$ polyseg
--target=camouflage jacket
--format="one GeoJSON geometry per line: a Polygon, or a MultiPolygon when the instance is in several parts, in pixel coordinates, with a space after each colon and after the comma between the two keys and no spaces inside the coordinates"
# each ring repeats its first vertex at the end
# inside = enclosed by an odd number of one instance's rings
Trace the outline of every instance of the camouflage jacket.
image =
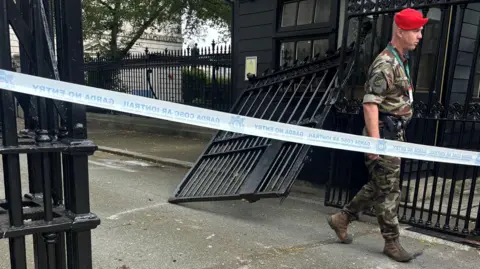
{"type": "MultiPolygon", "coordinates": [[[[410,86],[407,75],[404,69],[399,63],[394,54],[386,48],[375,58],[368,71],[368,76],[365,85],[365,93],[363,103],[375,103],[378,105],[379,111],[384,113],[398,116],[404,120],[410,120],[413,113],[409,98],[408,90],[410,86]]],[[[406,60],[401,56],[404,61],[404,66],[408,65],[407,64],[406,60]]]]}

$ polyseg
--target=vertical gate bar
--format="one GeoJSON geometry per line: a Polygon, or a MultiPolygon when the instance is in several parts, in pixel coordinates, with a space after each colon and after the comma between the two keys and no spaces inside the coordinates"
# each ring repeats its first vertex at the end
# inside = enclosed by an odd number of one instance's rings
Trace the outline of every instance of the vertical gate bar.
{"type": "MultiPolygon", "coordinates": [[[[460,13],[455,22],[455,29],[454,40],[452,46],[451,57],[452,57],[449,63],[447,85],[445,96],[445,107],[448,108],[450,104],[450,99],[451,97],[456,63],[461,35],[461,30],[463,23],[466,8],[467,4],[461,4],[460,7],[460,13]]],[[[443,229],[450,230],[450,221],[451,211],[453,204],[453,198],[455,190],[455,176],[457,168],[457,165],[455,165],[452,173],[451,190],[450,188],[449,200],[447,208],[446,222],[445,223],[443,229]]],[[[455,132],[456,121],[453,121],[452,132],[455,132]]],[[[453,133],[451,136],[453,137],[453,133]]]]}
{"type": "MultiPolygon", "coordinates": [[[[440,32],[440,41],[437,48],[436,55],[437,62],[435,75],[431,82],[431,86],[429,92],[427,109],[433,117],[432,119],[436,119],[435,124],[436,128],[439,124],[438,120],[440,117],[440,111],[435,111],[434,102],[434,96],[438,97],[441,90],[441,82],[443,73],[443,69],[444,63],[446,59],[448,32],[448,20],[447,16],[448,6],[444,5],[446,6],[441,6],[441,14],[440,19],[441,23],[440,32]]],[[[435,197],[438,178],[439,166],[438,162],[434,162],[433,175],[434,176],[428,216],[427,221],[425,225],[428,227],[432,225],[432,221],[435,201],[435,197]]],[[[435,145],[437,141],[433,141],[433,145],[435,145]]],[[[434,226],[437,227],[438,223],[434,226]]]]}
{"type": "MultiPolygon", "coordinates": [[[[65,80],[74,83],[83,84],[83,49],[82,26],[82,5],[81,0],[68,0],[69,5],[66,9],[66,0],[60,0],[59,8],[60,6],[61,19],[64,31],[60,41],[69,49],[64,51],[65,58],[64,67],[66,74],[65,80]]],[[[68,164],[65,181],[69,186],[65,186],[67,192],[65,197],[66,203],[65,208],[70,211],[77,217],[83,215],[90,214],[88,162],[88,156],[82,154],[80,155],[66,155],[65,160],[68,164]]],[[[75,230],[67,232],[67,244],[68,268],[73,269],[80,268],[84,269],[92,268],[92,255],[91,230],[87,229],[85,230],[75,230]]],[[[68,104],[68,133],[70,138],[75,139],[86,139],[86,110],[85,106],[76,104],[68,104]]]]}
{"type": "MultiPolygon", "coordinates": [[[[61,80],[67,79],[68,74],[67,69],[65,66],[65,59],[66,49],[64,41],[63,43],[64,38],[65,28],[64,20],[62,10],[61,1],[57,0],[54,0],[53,5],[55,16],[55,29],[57,40],[56,44],[57,50],[57,60],[59,75],[61,80]]],[[[63,195],[66,190],[62,187],[62,170],[61,168],[65,160],[65,159],[61,154],[52,155],[52,166],[57,166],[58,169],[51,168],[54,173],[54,189],[56,202],[54,201],[57,206],[64,202],[63,195]]],[[[55,247],[55,263],[58,269],[66,268],[67,264],[66,257],[65,233],[60,231],[57,235],[57,239],[55,247]]],[[[61,132],[59,129],[58,138],[61,139],[65,138],[65,132],[67,127],[65,118],[61,118],[61,132]]],[[[98,82],[98,77],[100,74],[96,71],[94,81],[95,81],[95,86],[102,86],[97,84],[98,82]]],[[[93,63],[100,65],[99,59],[98,57],[93,63]]],[[[66,172],[64,169],[63,176],[66,172]]],[[[66,105],[64,109],[68,109],[66,105]]]]}
{"type": "MultiPolygon", "coordinates": [[[[372,32],[371,36],[372,38],[371,47],[369,53],[370,56],[368,60],[368,64],[372,63],[374,58],[374,53],[376,52],[375,47],[375,42],[377,38],[377,26],[378,22],[379,14],[375,14],[373,15],[372,32]]],[[[375,5],[375,10],[377,10],[378,6],[378,2],[376,2],[375,5]]]]}
{"type": "Polygon", "coordinates": [[[393,12],[387,13],[385,17],[387,17],[387,23],[384,23],[384,24],[386,28],[385,34],[386,32],[385,39],[385,44],[384,46],[388,45],[387,44],[390,40],[392,36],[392,34],[393,28],[391,27],[394,21],[393,16],[394,18],[394,13],[393,12]]]}
{"type": "MultiPolygon", "coordinates": [[[[336,76],[339,74],[339,70],[337,70],[337,71],[330,82],[325,92],[317,106],[312,115],[310,119],[310,121],[314,121],[314,120],[317,115],[317,113],[325,104],[326,99],[330,92],[334,87],[333,85],[335,82],[335,78],[340,78],[336,76]]],[[[339,69],[344,67],[340,67],[344,65],[339,65],[339,69]]]]}
{"type": "MultiPolygon", "coordinates": [[[[16,93],[17,98],[21,101],[23,100],[24,105],[22,107],[24,111],[24,125],[26,133],[27,134],[35,129],[33,120],[34,116],[34,111],[31,106],[31,102],[35,97],[26,94],[16,93]]],[[[24,46],[31,46],[34,44],[22,44],[22,42],[19,42],[20,62],[20,72],[27,74],[32,74],[32,69],[31,60],[24,46]]],[[[29,0],[17,0],[16,4],[21,14],[23,19],[27,25],[31,27],[29,0]]],[[[31,156],[30,153],[27,157],[31,156]]]]}
{"type": "MultiPolygon", "coordinates": [[[[19,154],[3,154],[2,156],[4,175],[4,180],[10,227],[20,227],[24,225],[20,168],[19,154]]],[[[15,110],[15,100],[12,92],[4,89],[0,89],[0,106],[2,142],[3,146],[18,146],[17,128],[15,110]]],[[[10,34],[8,20],[8,12],[6,0],[0,0],[0,36],[4,36],[0,41],[0,52],[2,55],[0,58],[0,68],[7,70],[12,70],[12,66],[10,44],[10,34]]],[[[19,236],[17,237],[9,238],[10,256],[11,267],[15,269],[27,269],[26,261],[25,236],[19,236]]]]}
{"type": "MultiPolygon", "coordinates": [[[[89,214],[90,210],[89,195],[88,168],[88,156],[79,156],[71,155],[66,157],[69,163],[69,167],[70,171],[69,176],[66,180],[69,181],[70,186],[69,190],[70,206],[67,210],[71,210],[73,214],[80,215],[89,214]]],[[[67,252],[68,260],[67,264],[69,269],[84,268],[92,269],[92,255],[91,234],[91,230],[75,230],[67,232],[67,252]]]]}
{"type": "Polygon", "coordinates": [[[348,33],[349,24],[351,17],[348,16],[348,13],[345,13],[345,15],[343,25],[342,42],[340,52],[340,63],[338,71],[338,75],[339,81],[342,81],[344,77],[345,73],[344,67],[343,64],[345,60],[346,56],[347,43],[348,33]]]}
{"type": "Polygon", "coordinates": [[[480,236],[480,201],[479,204],[477,208],[479,208],[477,212],[476,222],[474,230],[472,233],[472,234],[480,236]]]}
{"type": "MultiPolygon", "coordinates": [[[[435,75],[429,84],[431,84],[430,88],[429,93],[425,115],[426,116],[425,120],[427,124],[431,121],[427,119],[432,108],[433,102],[433,98],[434,94],[439,92],[440,83],[438,83],[439,79],[443,73],[442,69],[443,59],[440,55],[445,55],[446,46],[445,41],[442,41],[437,44],[436,51],[437,67],[435,75]]],[[[434,185],[431,192],[431,198],[429,213],[425,225],[430,227],[431,223],[432,213],[434,201],[433,197],[435,196],[437,179],[437,175],[434,173],[434,185]]],[[[441,6],[441,16],[440,40],[446,39],[445,26],[446,28],[446,13],[447,9],[446,6],[441,6]]],[[[423,223],[423,213],[426,200],[425,197],[422,202],[422,206],[419,223],[423,223]]],[[[427,187],[427,183],[431,169],[427,169],[426,176],[426,180],[424,188],[424,198],[425,196],[427,187]]],[[[420,143],[425,143],[427,132],[428,127],[424,127],[424,131],[422,137],[422,142],[420,143]]],[[[419,58],[416,68],[418,69],[420,62],[419,58]]],[[[434,162],[435,172],[438,164],[434,162]]],[[[428,168],[430,166],[430,162],[426,162],[428,168]]],[[[418,75],[418,70],[413,74],[418,75]]],[[[420,57],[421,53],[417,56],[420,57]]]]}
{"type": "MultiPolygon", "coordinates": [[[[415,65],[413,66],[412,79],[412,83],[414,86],[414,90],[416,90],[417,81],[418,75],[421,59],[422,51],[424,41],[423,37],[419,42],[415,55],[415,65]]],[[[423,16],[425,17],[428,15],[429,9],[428,7],[422,9],[423,16]]]]}
{"type": "MultiPolygon", "coordinates": [[[[469,232],[469,224],[470,222],[474,195],[476,188],[477,179],[478,173],[478,166],[475,166],[473,169],[471,187],[470,185],[470,190],[467,204],[466,215],[466,219],[464,223],[464,228],[463,226],[462,233],[464,234],[468,234],[469,232]]],[[[480,211],[480,207],[478,210],[480,211]]],[[[477,222],[479,221],[477,218],[477,222]]]]}
{"type": "MultiPolygon", "coordinates": [[[[422,198],[422,202],[421,206],[419,219],[417,223],[422,224],[424,223],[423,217],[425,209],[426,197],[429,178],[429,171],[428,167],[430,167],[430,163],[429,161],[425,161],[425,162],[427,169],[425,176],[425,180],[422,198]]],[[[423,120],[424,122],[424,126],[422,138],[422,144],[425,144],[425,139],[427,132],[428,134],[428,129],[430,121],[424,118],[423,120]]],[[[419,164],[420,170],[422,166],[424,162],[424,161],[420,161],[419,164]]],[[[420,180],[420,173],[417,173],[417,180],[420,180]]]]}
{"type": "MultiPolygon", "coordinates": [[[[413,198],[411,212],[409,221],[410,223],[414,223],[416,222],[416,218],[415,218],[418,195],[420,180],[420,175],[419,175],[422,163],[422,161],[420,160],[416,162],[417,164],[417,169],[416,176],[413,193],[413,198]]],[[[410,184],[412,177],[414,161],[410,158],[409,177],[407,184],[407,191],[406,195],[407,198],[405,204],[404,210],[404,214],[407,207],[408,199],[410,188],[410,184]]],[[[419,127],[419,120],[415,120],[415,126],[414,130],[417,130],[419,127]]],[[[403,215],[402,218],[404,217],[403,215]]]]}
{"type": "MultiPolygon", "coordinates": [[[[457,61],[456,61],[458,54],[463,22],[464,20],[465,10],[467,6],[466,4],[460,4],[460,15],[456,17],[454,25],[454,35],[451,50],[451,52],[448,70],[447,81],[445,96],[445,102],[444,104],[446,108],[450,105],[450,99],[452,91],[453,84],[455,72],[457,61]]],[[[471,67],[474,68],[476,67],[471,67]]]]}
{"type": "MultiPolygon", "coordinates": [[[[304,116],[308,113],[307,112],[311,107],[311,105],[314,99],[319,91],[320,87],[323,85],[324,81],[330,70],[329,69],[324,71],[320,81],[314,91],[310,98],[310,99],[301,115],[299,117],[297,121],[299,122],[303,120],[304,120],[304,116]]],[[[314,117],[314,115],[311,116],[314,117]]]]}
{"type": "MultiPolygon", "coordinates": [[[[444,167],[442,184],[440,194],[440,201],[438,207],[438,211],[437,218],[435,226],[436,228],[440,228],[440,219],[442,214],[442,210],[444,199],[445,191],[447,183],[447,172],[449,164],[443,163],[440,165],[437,165],[437,170],[434,172],[439,173],[441,172],[439,172],[441,165],[444,167]]],[[[456,122],[452,121],[453,129],[455,128],[456,122]]],[[[448,144],[452,144],[453,136],[450,136],[450,143],[448,144]]],[[[442,136],[443,138],[443,133],[447,130],[443,129],[442,130],[442,136]]],[[[446,120],[444,121],[448,123],[451,120],[446,120]]]]}
{"type": "MultiPolygon", "coordinates": [[[[278,122],[282,122],[282,119],[285,113],[287,113],[288,109],[288,108],[293,100],[295,95],[299,88],[302,84],[305,79],[305,77],[302,77],[300,81],[296,87],[295,86],[293,92],[288,100],[288,101],[279,117],[276,121],[278,122]]],[[[285,92],[284,97],[288,91],[291,89],[287,89],[285,92]]],[[[283,100],[283,98],[282,98],[278,105],[280,105],[283,100]]],[[[287,123],[288,121],[288,120],[284,122],[287,123]]],[[[292,81],[293,83],[293,80],[292,81]]]]}
{"type": "MultiPolygon", "coordinates": [[[[475,69],[477,65],[478,58],[477,56],[480,50],[480,18],[478,23],[476,39],[475,40],[471,68],[468,81],[467,92],[463,114],[465,120],[469,115],[470,113],[474,114],[473,105],[471,108],[470,103],[473,97],[473,93],[475,74],[475,69]],[[472,111],[469,110],[472,109],[472,111]]],[[[467,204],[466,217],[462,231],[463,235],[469,232],[468,230],[473,201],[477,179],[478,171],[478,166],[475,166],[471,180],[472,180],[470,188],[469,196],[467,204]]],[[[470,138],[470,142],[472,142],[472,138],[474,137],[476,124],[475,119],[471,123],[470,138]]],[[[477,218],[477,226],[479,222],[479,218],[477,218]]],[[[457,219],[456,227],[458,224],[458,217],[457,219]]],[[[464,183],[462,182],[462,188],[464,183]]],[[[465,176],[464,179],[465,182],[465,176]]],[[[458,213],[459,216],[459,210],[458,213]]]]}
{"type": "MultiPolygon", "coordinates": [[[[359,59],[360,49],[360,40],[363,33],[363,29],[362,24],[363,24],[364,16],[359,16],[361,17],[357,17],[358,21],[358,26],[354,49],[354,55],[353,57],[355,62],[358,63],[359,59]]],[[[356,87],[357,81],[359,74],[359,65],[355,64],[354,70],[354,74],[351,78],[350,91],[351,95],[350,98],[353,99],[353,95],[356,87]]]]}
{"type": "MultiPolygon", "coordinates": [[[[345,169],[346,175],[346,185],[344,186],[351,186],[353,171],[353,161],[352,159],[357,153],[347,151],[343,152],[348,155],[348,159],[350,160],[347,165],[347,169],[345,169]]],[[[348,114],[347,125],[346,125],[348,129],[347,133],[352,134],[354,133],[353,126],[354,126],[355,114],[354,114],[350,112],[352,114],[348,114]]],[[[346,202],[349,197],[350,193],[350,189],[348,188],[347,188],[344,201],[346,202]]],[[[349,107],[350,105],[351,104],[347,104],[347,113],[349,113],[348,109],[349,110],[353,109],[353,107],[349,107]]]]}
{"type": "MultiPolygon", "coordinates": [[[[303,99],[309,90],[307,89],[312,87],[312,84],[316,78],[317,74],[315,73],[314,73],[311,78],[303,93],[299,99],[295,107],[291,113],[290,112],[290,117],[288,118],[287,123],[289,123],[295,115],[295,114],[297,110],[300,106],[302,102],[303,99]]],[[[304,112],[307,108],[308,110],[308,106],[306,106],[304,112]]],[[[298,122],[302,120],[301,117],[298,121],[298,122]]]]}
{"type": "MultiPolygon", "coordinates": [[[[53,77],[49,71],[53,70],[53,62],[51,66],[45,66],[44,61],[51,58],[46,56],[44,52],[48,50],[44,45],[53,33],[49,33],[43,26],[43,21],[41,8],[42,0],[38,0],[33,3],[33,19],[35,23],[36,65],[37,75],[48,78],[53,77]]],[[[53,100],[42,98],[37,98],[40,128],[39,132],[37,132],[36,141],[41,144],[51,142],[51,138],[48,136],[49,132],[54,133],[56,125],[55,120],[56,113],[53,109],[53,100]]],[[[53,221],[52,188],[52,178],[50,157],[53,154],[47,153],[41,153],[41,164],[43,191],[44,219],[47,223],[53,221]]],[[[45,268],[56,269],[55,260],[55,247],[56,235],[52,233],[43,234],[44,242],[38,244],[46,244],[46,264],[42,261],[45,268]]],[[[49,5],[48,5],[43,7],[48,14],[49,5]]],[[[47,21],[46,24],[51,23],[47,21]]]]}
{"type": "MultiPolygon", "coordinates": [[[[468,166],[459,166],[464,169],[463,170],[463,176],[462,183],[460,189],[460,195],[458,201],[457,213],[456,218],[455,225],[453,231],[457,232],[458,230],[459,232],[459,223],[462,204],[463,196],[465,188],[465,184],[467,176],[467,172],[468,166]]],[[[461,127],[459,143],[459,147],[456,148],[460,148],[463,141],[465,126],[467,123],[465,118],[464,118],[461,123],[461,127]]],[[[464,220],[468,223],[469,217],[469,216],[464,220]]],[[[468,106],[465,106],[465,110],[467,110],[468,106]]],[[[454,179],[452,179],[452,182],[454,182],[454,179]]],[[[472,181],[474,180],[472,177],[472,181]]],[[[474,184],[473,182],[470,184],[474,184]]],[[[469,195],[473,195],[472,193],[469,195]]],[[[457,164],[456,167],[458,166],[457,164]]]]}
{"type": "MultiPolygon", "coordinates": [[[[448,8],[450,13],[448,18],[443,23],[447,24],[447,29],[445,38],[446,48],[449,48],[445,50],[444,55],[443,62],[441,67],[442,71],[440,71],[440,78],[438,94],[438,102],[443,104],[444,109],[448,111],[450,104],[446,98],[449,94],[450,91],[448,87],[449,82],[449,78],[452,65],[451,61],[452,57],[452,53],[454,53],[454,49],[451,48],[455,40],[454,31],[457,27],[457,5],[453,5],[448,8]]],[[[445,137],[444,131],[446,128],[447,122],[439,121],[436,128],[435,146],[444,144],[445,137]]]]}

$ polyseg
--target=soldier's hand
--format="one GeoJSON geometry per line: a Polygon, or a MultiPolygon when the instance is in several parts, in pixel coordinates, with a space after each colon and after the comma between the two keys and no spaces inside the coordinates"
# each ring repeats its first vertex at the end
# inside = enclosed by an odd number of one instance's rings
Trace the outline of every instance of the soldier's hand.
{"type": "Polygon", "coordinates": [[[368,154],[369,159],[374,160],[378,159],[379,157],[379,155],[377,154],[368,154]]]}

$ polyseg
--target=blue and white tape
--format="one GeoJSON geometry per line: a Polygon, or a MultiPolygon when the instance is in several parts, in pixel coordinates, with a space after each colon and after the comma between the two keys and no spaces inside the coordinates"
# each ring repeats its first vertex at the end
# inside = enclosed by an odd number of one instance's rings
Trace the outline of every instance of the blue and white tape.
{"type": "Polygon", "coordinates": [[[8,71],[0,69],[0,88],[16,92],[90,106],[187,124],[233,132],[322,147],[368,153],[376,153],[391,156],[429,161],[467,165],[480,165],[480,153],[472,151],[461,150],[380,139],[337,132],[316,129],[248,117],[175,103],[137,96],[91,87],[8,71]]]}

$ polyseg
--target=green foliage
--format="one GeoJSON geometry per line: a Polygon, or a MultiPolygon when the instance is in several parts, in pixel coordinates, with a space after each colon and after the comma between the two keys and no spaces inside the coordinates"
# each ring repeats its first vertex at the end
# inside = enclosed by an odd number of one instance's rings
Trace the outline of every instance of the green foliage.
{"type": "Polygon", "coordinates": [[[182,17],[186,21],[184,36],[189,37],[197,35],[209,27],[213,27],[223,31],[223,35],[229,35],[231,22],[231,6],[223,0],[83,0],[83,18],[84,40],[91,41],[89,47],[98,51],[103,55],[117,60],[123,58],[142,35],[147,32],[153,34],[166,35],[172,38],[181,36],[181,25],[182,17]]]}
{"type": "Polygon", "coordinates": [[[220,78],[217,76],[215,80],[214,80],[212,75],[199,68],[193,67],[182,67],[182,92],[184,101],[186,104],[204,106],[208,108],[212,108],[216,105],[228,104],[230,96],[231,81],[230,77],[224,77],[220,78]]]}

